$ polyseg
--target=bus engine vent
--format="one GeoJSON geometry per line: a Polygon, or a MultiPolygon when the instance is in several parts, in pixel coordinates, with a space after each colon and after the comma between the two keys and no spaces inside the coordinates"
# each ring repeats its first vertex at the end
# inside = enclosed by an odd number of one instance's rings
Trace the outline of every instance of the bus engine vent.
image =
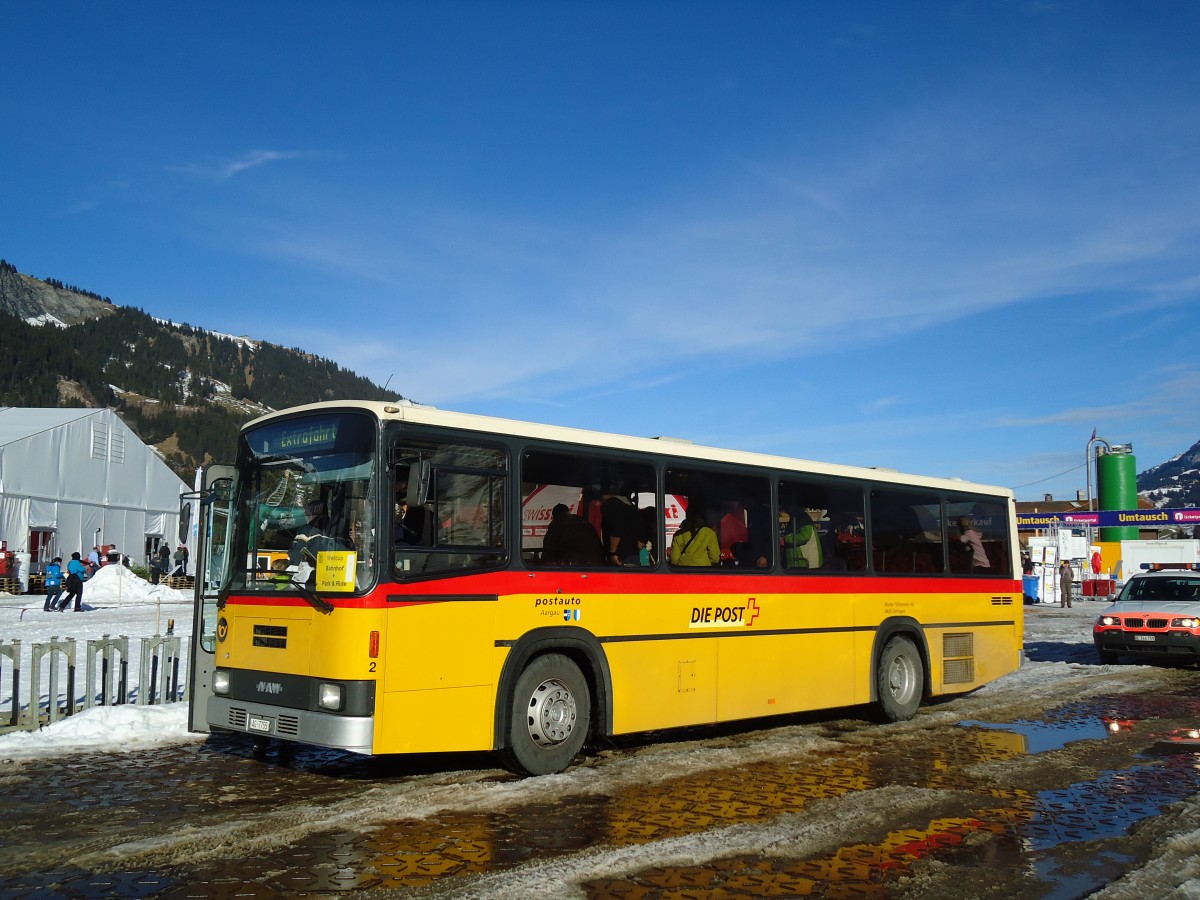
{"type": "Polygon", "coordinates": [[[287,649],[287,626],[280,626],[255,624],[253,630],[253,637],[252,642],[254,647],[265,647],[281,649],[287,649]]]}
{"type": "Polygon", "coordinates": [[[959,684],[975,682],[974,667],[974,646],[973,633],[948,633],[943,636],[943,684],[959,684]]]}

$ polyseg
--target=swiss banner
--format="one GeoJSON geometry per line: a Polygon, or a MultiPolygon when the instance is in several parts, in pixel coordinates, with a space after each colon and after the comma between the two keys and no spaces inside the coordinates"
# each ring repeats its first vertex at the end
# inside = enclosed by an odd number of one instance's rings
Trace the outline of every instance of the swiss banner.
{"type": "Polygon", "coordinates": [[[527,549],[541,547],[547,527],[552,517],[553,508],[560,503],[567,505],[571,513],[581,516],[582,488],[547,484],[536,487],[524,500],[522,506],[522,546],[527,549]]]}

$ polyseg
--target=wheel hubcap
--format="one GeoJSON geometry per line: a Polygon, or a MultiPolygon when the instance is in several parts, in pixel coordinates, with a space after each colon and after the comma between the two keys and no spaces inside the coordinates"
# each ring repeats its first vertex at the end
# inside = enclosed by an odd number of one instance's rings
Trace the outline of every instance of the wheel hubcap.
{"type": "Polygon", "coordinates": [[[888,682],[893,698],[899,702],[906,702],[912,695],[915,676],[911,662],[907,657],[901,656],[894,660],[889,672],[888,682]]]}
{"type": "Polygon", "coordinates": [[[537,687],[530,700],[527,713],[527,726],[530,737],[537,746],[548,747],[560,744],[571,735],[577,719],[577,711],[575,699],[567,686],[557,679],[548,679],[537,687]]]}

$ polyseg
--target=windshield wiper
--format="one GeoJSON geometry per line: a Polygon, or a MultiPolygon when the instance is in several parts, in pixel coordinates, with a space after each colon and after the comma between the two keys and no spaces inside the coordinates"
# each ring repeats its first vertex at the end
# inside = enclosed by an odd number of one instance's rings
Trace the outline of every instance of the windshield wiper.
{"type": "Polygon", "coordinates": [[[306,585],[292,580],[291,584],[311,606],[318,611],[326,615],[330,614],[336,608],[331,604],[322,598],[314,591],[306,585]]]}

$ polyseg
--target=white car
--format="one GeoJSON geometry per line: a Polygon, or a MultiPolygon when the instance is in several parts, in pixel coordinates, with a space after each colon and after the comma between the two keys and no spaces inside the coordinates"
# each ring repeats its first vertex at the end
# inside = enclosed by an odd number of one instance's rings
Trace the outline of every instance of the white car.
{"type": "Polygon", "coordinates": [[[1189,569],[1170,569],[1136,574],[1127,582],[1114,602],[1100,613],[1093,627],[1093,639],[1102,665],[1116,663],[1121,656],[1134,657],[1145,661],[1200,662],[1200,571],[1189,569]]]}

